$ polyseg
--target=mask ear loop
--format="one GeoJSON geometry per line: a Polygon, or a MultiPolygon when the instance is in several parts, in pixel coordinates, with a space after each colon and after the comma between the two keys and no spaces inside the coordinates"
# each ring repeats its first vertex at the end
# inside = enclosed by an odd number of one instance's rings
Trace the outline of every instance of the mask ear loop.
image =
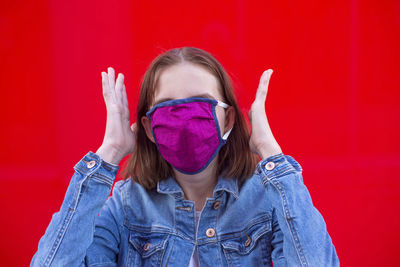
{"type": "Polygon", "coordinates": [[[216,104],[224,108],[228,108],[229,106],[229,105],[221,101],[217,100],[218,103],[216,104]]]}
{"type": "Polygon", "coordinates": [[[231,129],[226,132],[222,138],[222,139],[227,140],[228,137],[233,128],[233,126],[231,129]]]}
{"type": "MultiPolygon", "coordinates": [[[[218,104],[216,104],[224,108],[228,108],[229,106],[229,105],[221,101],[217,100],[218,102],[218,104]]],[[[227,140],[228,137],[233,128],[233,126],[231,129],[226,132],[222,138],[223,140],[227,140]]]]}

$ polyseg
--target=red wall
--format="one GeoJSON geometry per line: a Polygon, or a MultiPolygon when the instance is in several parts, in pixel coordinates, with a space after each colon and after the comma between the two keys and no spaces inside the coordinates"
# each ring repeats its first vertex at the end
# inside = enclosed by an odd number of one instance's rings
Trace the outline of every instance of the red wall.
{"type": "Polygon", "coordinates": [[[246,114],[254,98],[260,75],[266,69],[273,68],[266,108],[272,130],[284,152],[294,157],[304,168],[303,177],[316,206],[323,215],[343,266],[393,266],[400,263],[398,256],[400,187],[400,143],[399,139],[400,97],[399,53],[400,41],[400,1],[394,1],[318,1],[201,1],[194,5],[191,1],[119,1],[117,5],[112,1],[14,1],[1,1],[0,8],[0,85],[1,91],[0,120],[0,199],[2,206],[0,225],[0,258],[3,266],[27,266],[53,214],[60,206],[75,164],[90,150],[95,152],[102,142],[105,126],[106,112],[101,92],[101,72],[110,66],[125,74],[130,108],[134,119],[140,79],[151,60],[163,50],[179,46],[196,46],[212,52],[233,77],[240,102],[246,114]]]}

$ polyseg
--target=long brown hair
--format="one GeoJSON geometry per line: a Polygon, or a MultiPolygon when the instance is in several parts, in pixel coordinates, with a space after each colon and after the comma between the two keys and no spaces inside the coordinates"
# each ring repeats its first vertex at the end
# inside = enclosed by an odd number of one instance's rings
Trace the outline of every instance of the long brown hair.
{"type": "Polygon", "coordinates": [[[136,182],[140,184],[148,190],[155,188],[158,182],[170,176],[173,176],[173,171],[171,166],[162,156],[159,152],[156,145],[147,137],[146,132],[141,122],[141,118],[146,115],[154,100],[157,85],[158,73],[164,68],[184,62],[188,62],[205,67],[218,79],[222,95],[226,103],[234,108],[235,114],[235,119],[234,126],[225,145],[220,149],[218,158],[217,169],[217,174],[226,177],[239,179],[239,182],[242,182],[251,176],[255,170],[257,160],[257,156],[251,152],[249,145],[249,140],[250,136],[249,129],[242,112],[238,106],[233,90],[232,82],[229,76],[222,66],[210,53],[195,47],[185,47],[181,48],[177,48],[166,51],[159,55],[152,61],[143,78],[141,86],[137,110],[137,143],[134,151],[130,156],[125,167],[122,175],[124,180],[131,177],[136,182]]]}

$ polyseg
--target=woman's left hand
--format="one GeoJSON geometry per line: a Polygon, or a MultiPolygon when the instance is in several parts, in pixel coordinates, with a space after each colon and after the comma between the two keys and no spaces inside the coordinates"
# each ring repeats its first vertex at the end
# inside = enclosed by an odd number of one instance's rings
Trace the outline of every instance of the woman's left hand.
{"type": "Polygon", "coordinates": [[[258,87],[255,99],[253,103],[249,112],[249,117],[251,125],[251,135],[249,143],[251,151],[259,155],[263,159],[268,157],[282,152],[281,148],[276,141],[270,129],[265,110],[265,103],[268,90],[269,81],[273,72],[272,69],[267,69],[269,70],[264,71],[260,79],[259,87],[258,87]]]}

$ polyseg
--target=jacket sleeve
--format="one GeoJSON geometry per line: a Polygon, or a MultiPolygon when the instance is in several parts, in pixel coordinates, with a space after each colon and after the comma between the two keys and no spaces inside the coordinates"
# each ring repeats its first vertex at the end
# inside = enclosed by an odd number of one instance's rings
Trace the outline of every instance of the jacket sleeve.
{"type": "Polygon", "coordinates": [[[72,177],[62,204],[60,210],[53,214],[52,218],[44,234],[41,238],[38,245],[38,249],[32,258],[30,266],[86,266],[86,253],[94,238],[95,222],[98,213],[105,203],[109,195],[117,173],[119,168],[118,165],[111,164],[104,161],[96,154],[90,151],[74,167],[75,172],[72,177]]]}
{"type": "Polygon", "coordinates": [[[288,266],[339,266],[339,260],[335,248],[327,231],[325,222],[321,214],[314,206],[309,192],[303,182],[302,173],[302,169],[299,163],[290,156],[280,153],[262,160],[257,166],[257,171],[265,188],[267,201],[272,205],[273,215],[273,221],[272,225],[273,231],[271,243],[272,247],[272,259],[275,267],[288,266]]]}

